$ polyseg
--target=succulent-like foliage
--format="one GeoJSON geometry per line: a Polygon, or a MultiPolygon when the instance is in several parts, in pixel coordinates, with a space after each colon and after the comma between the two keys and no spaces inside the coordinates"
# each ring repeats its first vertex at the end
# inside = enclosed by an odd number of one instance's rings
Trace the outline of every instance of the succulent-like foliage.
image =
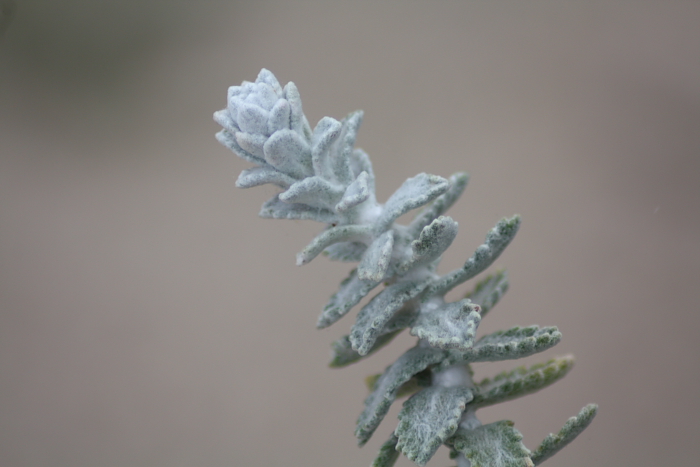
{"type": "Polygon", "coordinates": [[[260,216],[269,218],[310,219],[327,225],[297,256],[297,264],[302,266],[324,252],[330,259],[359,263],[324,307],[316,325],[321,329],[337,322],[382,283],[383,287],[360,309],[350,334],[333,343],[332,367],[342,367],[368,357],[405,329],[419,340],[382,374],[368,379],[370,390],[355,430],[360,446],[368,441],[397,397],[410,395],[399,415],[399,424],[391,438],[383,444],[372,466],[391,467],[401,452],[419,465],[425,465],[443,443],[450,448],[460,467],[527,467],[540,464],[574,439],[589,424],[596,412],[596,405],[587,405],[577,417],[571,418],[557,435],[549,435],[535,452],[528,451],[510,420],[483,425],[475,415],[477,409],[534,392],[562,378],[571,368],[574,358],[566,356],[527,368],[521,367],[474,384],[470,363],[516,359],[547,350],[558,343],[562,337],[556,327],[517,327],[476,338],[479,323],[509,288],[504,270],[483,278],[463,300],[446,302],[445,294],[488,268],[512,241],[520,225],[520,216],[501,219],[462,267],[441,276],[436,271],[442,254],[448,249],[458,232],[458,223],[444,214],[463,193],[469,177],[461,172],[448,178],[422,173],[405,181],[383,205],[376,200],[374,175],[368,154],[354,147],[363,112],[353,112],[341,121],[325,116],[312,130],[303,112],[299,93],[293,82],[282,87],[272,73],[263,68],[255,82],[229,87],[227,107],[213,115],[222,128],[216,138],[240,157],[255,165],[240,174],[236,186],[246,188],[271,183],[282,191],[263,204],[260,216]],[[398,218],[416,208],[422,208],[407,226],[395,223],[398,218]]]}

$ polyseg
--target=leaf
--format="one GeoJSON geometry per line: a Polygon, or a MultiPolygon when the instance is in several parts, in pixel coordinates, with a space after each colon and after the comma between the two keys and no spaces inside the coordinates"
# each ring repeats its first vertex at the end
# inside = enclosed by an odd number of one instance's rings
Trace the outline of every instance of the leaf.
{"type": "Polygon", "coordinates": [[[349,241],[357,241],[366,240],[371,236],[370,227],[362,225],[354,225],[345,225],[333,227],[326,230],[314,238],[310,244],[305,247],[302,251],[297,254],[297,265],[303,265],[308,263],[329,246],[335,243],[349,241]]]}
{"type": "Polygon", "coordinates": [[[299,181],[295,183],[288,189],[279,195],[279,199],[288,203],[299,203],[314,207],[332,210],[342,195],[344,190],[341,186],[331,183],[318,176],[312,176],[299,181]]]}
{"type": "Polygon", "coordinates": [[[545,363],[538,364],[529,368],[521,367],[511,371],[502,373],[492,379],[485,379],[476,386],[477,390],[472,404],[476,408],[481,408],[530,394],[554,383],[566,375],[573,365],[573,357],[569,355],[553,359],[545,363]]]}
{"type": "Polygon", "coordinates": [[[283,94],[289,103],[290,105],[290,124],[289,128],[300,135],[309,136],[312,134],[303,112],[301,99],[297,87],[293,82],[288,82],[283,89],[283,94]]]}
{"type": "Polygon", "coordinates": [[[391,437],[380,448],[378,456],[375,458],[372,464],[372,467],[393,467],[395,463],[399,456],[399,451],[396,450],[396,445],[399,439],[392,433],[391,437]]]}
{"type": "Polygon", "coordinates": [[[384,327],[380,332],[370,350],[365,355],[361,355],[352,349],[349,336],[345,336],[332,344],[334,356],[330,366],[335,367],[344,366],[355,362],[374,353],[392,340],[398,334],[404,329],[411,326],[415,320],[417,313],[414,309],[408,309],[404,308],[395,314],[384,327]]]}
{"type": "Polygon", "coordinates": [[[517,326],[505,331],[498,331],[480,338],[472,348],[462,352],[454,352],[450,359],[451,364],[459,362],[475,362],[498,361],[522,358],[547,350],[561,341],[561,334],[556,327],[545,327],[540,329],[537,325],[522,328],[517,326]]]}
{"type": "Polygon", "coordinates": [[[270,116],[268,120],[268,134],[272,134],[280,130],[289,129],[290,121],[290,115],[291,109],[288,101],[284,99],[279,99],[270,110],[270,116]]]}
{"type": "Polygon", "coordinates": [[[313,170],[311,166],[311,150],[307,142],[296,131],[285,129],[276,132],[268,138],[263,147],[265,159],[269,164],[281,171],[297,179],[301,179],[313,175],[313,170]]]}
{"type": "Polygon", "coordinates": [[[236,181],[236,186],[239,188],[248,188],[270,183],[274,184],[283,188],[287,188],[296,182],[296,180],[281,172],[269,166],[262,167],[256,167],[249,169],[243,170],[236,181]]]}
{"type": "Polygon", "coordinates": [[[258,105],[247,102],[242,102],[238,105],[237,120],[238,125],[243,132],[256,135],[264,135],[267,133],[268,125],[268,120],[270,116],[269,112],[258,105]]]}
{"type": "Polygon", "coordinates": [[[409,211],[425,204],[431,201],[446,191],[448,187],[448,181],[442,177],[422,173],[406,180],[398,190],[389,198],[384,206],[384,210],[381,216],[376,223],[376,229],[379,231],[384,231],[391,227],[395,219],[409,211]]]}
{"type": "Polygon", "coordinates": [[[408,281],[394,284],[387,287],[378,294],[366,305],[362,308],[358,314],[356,322],[351,331],[350,338],[353,348],[361,355],[366,355],[373,346],[376,340],[382,333],[384,327],[394,315],[405,303],[419,295],[427,287],[427,282],[415,283],[408,281]]]}
{"type": "Polygon", "coordinates": [[[509,219],[502,219],[486,236],[485,243],[478,247],[473,256],[466,261],[463,267],[449,273],[438,280],[430,289],[427,295],[435,295],[442,296],[454,287],[475,276],[487,268],[497,259],[513,238],[517,232],[520,224],[520,217],[517,215],[509,219]]]}
{"type": "Polygon", "coordinates": [[[417,393],[407,400],[398,416],[400,421],[395,433],[399,439],[396,448],[401,450],[409,459],[422,466],[432,457],[443,442],[454,434],[457,429],[462,414],[467,404],[473,397],[471,389],[463,386],[449,387],[432,386],[417,393]]]}
{"type": "Polygon", "coordinates": [[[492,275],[488,276],[476,284],[475,289],[464,296],[481,307],[480,313],[483,318],[493,307],[507,291],[509,284],[505,270],[501,270],[492,275]]]}
{"type": "Polygon", "coordinates": [[[339,368],[356,362],[374,353],[392,340],[403,329],[399,329],[392,332],[381,334],[375,341],[374,345],[366,355],[361,355],[353,349],[348,335],[344,336],[331,344],[333,353],[333,356],[329,366],[333,368],[339,368]]]}
{"type": "MultiPolygon", "coordinates": [[[[231,150],[237,155],[243,159],[258,165],[264,166],[268,165],[264,158],[255,155],[245,150],[240,146],[231,132],[227,130],[222,130],[215,134],[217,140],[224,146],[231,150]]],[[[219,112],[225,112],[224,110],[219,112]]]]}
{"type": "Polygon", "coordinates": [[[356,269],[353,269],[348,277],[341,282],[339,290],[330,299],[318,319],[317,328],[324,328],[329,326],[341,318],[355,305],[380,283],[374,282],[364,281],[358,278],[356,269]]]}
{"type": "Polygon", "coordinates": [[[330,117],[323,117],[317,124],[313,131],[312,140],[312,162],[315,174],[329,180],[335,180],[331,159],[332,155],[330,152],[331,144],[337,139],[341,132],[342,127],[342,123],[330,117]]]}
{"type": "Polygon", "coordinates": [[[338,216],[333,212],[325,209],[315,208],[302,204],[292,204],[281,201],[278,197],[280,195],[276,195],[263,204],[259,216],[263,218],[288,219],[313,220],[328,224],[338,222],[338,216]]]}
{"type": "Polygon", "coordinates": [[[425,265],[437,259],[452,243],[458,232],[458,224],[452,218],[445,216],[440,216],[423,229],[420,234],[418,239],[411,243],[412,251],[412,256],[408,263],[401,266],[401,271],[405,272],[413,268],[425,265]]]}
{"type": "Polygon", "coordinates": [[[381,281],[384,277],[390,263],[394,242],[394,235],[392,230],[388,230],[377,238],[368,246],[358,267],[358,277],[363,280],[374,281],[381,281]]]}
{"type": "Polygon", "coordinates": [[[598,406],[595,404],[589,404],[582,409],[577,416],[569,418],[562,429],[556,435],[550,434],[546,437],[538,448],[533,453],[531,457],[535,465],[538,465],[551,457],[564,447],[574,440],[580,433],[588,427],[597,413],[598,406]]]}
{"type": "Polygon", "coordinates": [[[432,346],[444,349],[453,349],[466,350],[473,346],[476,331],[481,319],[478,306],[471,303],[467,298],[458,302],[450,303],[438,308],[423,306],[410,332],[414,336],[427,340],[432,346]]]}
{"type": "Polygon", "coordinates": [[[461,195],[466,187],[469,179],[468,173],[460,172],[452,175],[449,180],[449,186],[446,192],[439,196],[429,205],[417,214],[408,227],[408,231],[411,238],[415,238],[425,226],[429,224],[440,215],[444,214],[461,195]]]}
{"type": "Polygon", "coordinates": [[[356,179],[364,170],[368,175],[368,179],[367,179],[370,196],[373,196],[375,189],[375,179],[370,158],[362,149],[356,148],[351,153],[349,157],[349,165],[353,175],[356,179]]]}
{"type": "Polygon", "coordinates": [[[365,408],[358,419],[355,434],[360,445],[364,445],[372,435],[396,398],[397,392],[402,385],[410,380],[412,376],[441,361],[444,356],[444,351],[428,347],[416,347],[410,349],[398,358],[396,362],[389,366],[378,380],[373,391],[365,400],[365,408]]]}
{"type": "Polygon", "coordinates": [[[342,199],[340,201],[335,207],[336,211],[343,213],[367,200],[370,196],[369,181],[369,176],[367,172],[363,170],[357,177],[347,188],[343,195],[342,199]]]}
{"type": "MultiPolygon", "coordinates": [[[[431,386],[432,378],[431,370],[427,369],[415,375],[408,381],[401,386],[397,391],[396,398],[401,398],[406,396],[410,396],[423,389],[424,388],[431,386]]],[[[381,374],[375,374],[365,378],[365,383],[370,391],[374,390],[376,383],[381,376],[381,374]]]]}
{"type": "Polygon", "coordinates": [[[363,111],[355,111],[347,115],[343,120],[341,134],[334,143],[331,151],[332,157],[331,161],[333,173],[336,180],[346,185],[350,183],[354,177],[353,176],[350,165],[350,159],[356,139],[359,128],[363,118],[363,111]]]}
{"type": "Polygon", "coordinates": [[[469,430],[459,428],[451,441],[457,451],[463,454],[471,463],[471,467],[534,467],[533,463],[529,456],[531,452],[521,443],[522,435],[513,427],[513,423],[509,421],[500,421],[469,430]]]}
{"type": "Polygon", "coordinates": [[[339,242],[328,247],[322,252],[327,255],[328,255],[329,259],[347,262],[359,262],[368,246],[360,242],[339,242]]]}

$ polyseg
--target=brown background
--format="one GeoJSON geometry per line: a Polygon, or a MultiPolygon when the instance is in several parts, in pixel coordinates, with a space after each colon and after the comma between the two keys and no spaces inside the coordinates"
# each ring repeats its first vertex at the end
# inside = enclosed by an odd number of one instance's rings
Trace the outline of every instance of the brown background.
{"type": "MultiPolygon", "coordinates": [[[[698,413],[700,226],[700,1],[480,2],[270,2],[18,1],[15,17],[0,42],[0,466],[294,466],[367,466],[396,422],[398,403],[367,447],[357,450],[352,432],[366,393],[363,376],[380,371],[412,343],[407,335],[373,358],[344,370],[327,369],[330,342],[349,331],[351,317],[322,332],[314,330],[316,316],[350,266],[321,259],[298,269],[293,257],[322,226],[306,222],[261,220],[255,214],[274,189],[235,190],[234,179],[247,165],[215,142],[212,112],[225,106],[226,86],[254,79],[262,66],[298,85],[310,122],[362,108],[366,115],[358,143],[373,157],[382,201],[406,178],[423,171],[444,175],[467,169],[473,177],[465,196],[449,213],[460,223],[460,234],[443,261],[442,272],[461,265],[500,217],[519,212],[525,220],[520,234],[496,265],[509,267],[512,289],[482,325],[482,333],[519,324],[558,325],[565,337],[558,347],[525,363],[571,352],[579,362],[567,379],[534,395],[480,412],[485,422],[512,418],[531,448],[589,401],[600,403],[599,417],[579,439],[547,464],[553,466],[691,466],[700,456],[698,413]]],[[[517,363],[477,365],[477,375],[487,376],[517,363]]],[[[452,465],[443,451],[432,465],[452,465]]]]}

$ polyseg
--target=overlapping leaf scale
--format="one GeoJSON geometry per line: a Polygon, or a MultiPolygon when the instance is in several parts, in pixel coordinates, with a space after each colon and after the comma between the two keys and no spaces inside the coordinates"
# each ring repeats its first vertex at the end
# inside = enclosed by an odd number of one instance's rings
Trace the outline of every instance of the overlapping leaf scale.
{"type": "Polygon", "coordinates": [[[592,421],[596,414],[598,408],[596,404],[589,404],[582,409],[577,416],[569,418],[562,429],[556,435],[550,434],[546,437],[538,448],[532,453],[531,458],[535,465],[539,465],[552,456],[575,439],[579,434],[585,430],[592,421]]]}
{"type": "Polygon", "coordinates": [[[449,184],[447,180],[436,175],[431,175],[422,173],[406,180],[390,197],[384,205],[384,209],[382,214],[375,224],[377,231],[382,232],[390,228],[395,219],[413,209],[417,208],[426,204],[442,194],[447,190],[449,184]]]}
{"type": "Polygon", "coordinates": [[[477,283],[473,291],[464,296],[481,307],[480,313],[483,318],[498,302],[507,291],[509,284],[507,275],[505,271],[501,270],[492,275],[488,276],[477,283]]]}
{"type": "Polygon", "coordinates": [[[458,302],[446,304],[438,308],[421,311],[410,331],[411,335],[427,340],[430,345],[444,349],[453,349],[466,350],[472,347],[478,326],[481,320],[477,305],[471,303],[467,298],[458,302]]]}
{"type": "Polygon", "coordinates": [[[365,444],[370,438],[389,409],[396,397],[397,392],[402,385],[408,381],[416,374],[441,361],[444,357],[444,351],[429,347],[421,347],[417,346],[408,350],[391,365],[387,369],[377,381],[373,390],[365,401],[365,408],[358,419],[355,434],[360,445],[365,444]]]}
{"type": "Polygon", "coordinates": [[[394,283],[387,287],[378,294],[358,312],[357,320],[350,333],[350,339],[353,348],[361,355],[366,355],[374,345],[376,340],[381,334],[386,325],[395,314],[407,302],[418,296],[427,287],[427,281],[416,283],[409,281],[394,283]]]}
{"type": "Polygon", "coordinates": [[[435,295],[442,296],[456,286],[472,278],[486,269],[496,260],[507,246],[512,240],[517,232],[520,225],[520,217],[516,215],[509,219],[503,219],[497,223],[495,227],[487,234],[485,241],[465,263],[463,267],[447,274],[434,283],[430,288],[426,296],[430,296],[435,295]]]}
{"type": "Polygon", "coordinates": [[[460,427],[449,442],[453,445],[455,450],[463,454],[470,462],[472,467],[533,467],[534,465],[530,457],[530,452],[521,441],[523,436],[513,427],[513,421],[500,421],[469,430],[460,427]]]}
{"type": "Polygon", "coordinates": [[[553,359],[545,363],[538,364],[529,368],[521,367],[511,371],[502,373],[492,379],[485,379],[476,386],[475,396],[472,405],[476,408],[481,408],[530,394],[554,383],[566,375],[573,365],[573,357],[569,355],[553,359]]]}
{"type": "Polygon", "coordinates": [[[395,432],[399,439],[396,448],[401,450],[409,459],[422,466],[426,464],[445,440],[453,435],[458,427],[459,421],[467,403],[472,400],[473,396],[471,389],[464,386],[448,387],[432,386],[415,394],[405,402],[401,411],[398,416],[400,421],[395,432]]]}
{"type": "Polygon", "coordinates": [[[448,189],[430,204],[418,213],[408,226],[408,232],[411,238],[417,237],[425,226],[429,224],[435,219],[446,212],[462,194],[467,185],[469,178],[468,174],[463,172],[459,172],[450,176],[448,189]]]}
{"type": "Polygon", "coordinates": [[[357,269],[353,269],[348,277],[341,282],[339,290],[330,299],[318,319],[317,328],[324,328],[334,323],[345,315],[352,307],[358,303],[373,289],[380,283],[378,282],[362,281],[357,275],[357,269]]]}
{"type": "Polygon", "coordinates": [[[328,246],[323,252],[329,259],[338,261],[349,262],[356,262],[361,261],[363,255],[367,248],[367,245],[361,242],[341,242],[328,246]]]}
{"type": "Polygon", "coordinates": [[[472,347],[463,352],[452,352],[445,365],[449,365],[459,362],[467,363],[493,361],[499,361],[523,358],[547,350],[561,341],[561,334],[556,327],[548,327],[540,328],[534,325],[527,327],[514,327],[508,330],[495,332],[479,339],[472,347]]]}

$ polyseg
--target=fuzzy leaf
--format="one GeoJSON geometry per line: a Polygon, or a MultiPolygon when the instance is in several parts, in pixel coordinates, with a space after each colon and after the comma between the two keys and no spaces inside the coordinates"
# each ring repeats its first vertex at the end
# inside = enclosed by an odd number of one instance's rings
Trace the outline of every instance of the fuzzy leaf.
{"type": "Polygon", "coordinates": [[[375,179],[370,158],[363,150],[356,148],[351,153],[349,159],[349,165],[354,178],[358,178],[362,171],[367,172],[368,176],[367,180],[370,196],[374,195],[375,189],[375,179]]]}
{"type": "Polygon", "coordinates": [[[408,230],[410,237],[415,238],[425,226],[429,224],[435,219],[446,212],[462,194],[467,185],[469,178],[468,173],[460,172],[452,175],[449,180],[449,186],[447,191],[434,200],[431,204],[419,212],[409,225],[408,230]]]}
{"type": "Polygon", "coordinates": [[[323,253],[327,255],[332,260],[348,262],[356,262],[361,261],[363,255],[368,246],[363,243],[359,242],[341,242],[328,246],[323,253]]]}
{"type": "Polygon", "coordinates": [[[268,165],[264,158],[255,155],[243,149],[238,143],[232,133],[227,130],[222,130],[215,134],[217,140],[224,146],[226,147],[243,159],[258,165],[264,166],[268,165]]]}
{"type": "Polygon", "coordinates": [[[269,112],[260,106],[253,103],[245,102],[241,102],[238,107],[237,122],[243,132],[251,134],[266,134],[268,127],[269,112]]]}
{"type": "Polygon", "coordinates": [[[523,358],[546,350],[557,344],[561,339],[561,334],[556,327],[546,327],[541,329],[537,326],[531,326],[522,328],[517,326],[505,331],[500,331],[484,336],[475,343],[473,347],[463,352],[455,351],[450,353],[450,357],[446,360],[445,365],[451,365],[457,363],[495,361],[499,361],[523,358]]]}
{"type": "Polygon", "coordinates": [[[337,139],[340,134],[342,126],[342,123],[330,117],[324,117],[318,123],[313,131],[312,140],[312,160],[314,171],[317,175],[329,180],[334,180],[332,155],[330,152],[331,144],[337,139]]]}
{"type": "Polygon", "coordinates": [[[481,309],[480,313],[483,318],[493,307],[507,291],[509,284],[506,272],[503,270],[495,273],[478,282],[473,291],[464,296],[469,299],[474,303],[480,305],[481,309]]]}
{"type": "Polygon", "coordinates": [[[497,259],[513,238],[517,232],[520,224],[520,217],[517,215],[509,219],[502,219],[486,236],[485,243],[478,247],[473,256],[466,261],[463,267],[449,273],[438,280],[430,289],[427,295],[435,295],[442,296],[454,287],[475,276],[487,268],[497,259]]]}
{"type": "Polygon", "coordinates": [[[396,448],[401,450],[409,459],[422,466],[432,457],[443,442],[454,434],[458,427],[460,418],[467,404],[473,397],[471,389],[463,386],[451,387],[432,386],[417,393],[407,400],[398,416],[400,421],[395,433],[399,439],[396,448]]]}
{"type": "Polygon", "coordinates": [[[360,204],[368,199],[370,195],[369,182],[369,176],[367,172],[363,170],[357,177],[347,188],[342,198],[335,208],[338,212],[342,213],[360,204]]]}
{"type": "Polygon", "coordinates": [[[271,183],[284,188],[287,188],[296,182],[296,180],[281,172],[269,166],[264,166],[262,167],[256,167],[249,169],[243,170],[236,181],[236,186],[239,188],[248,188],[258,186],[264,184],[271,183]]]}
{"type": "Polygon", "coordinates": [[[509,421],[500,421],[469,430],[459,428],[451,441],[457,451],[463,454],[471,463],[471,467],[534,467],[533,463],[529,456],[531,452],[521,443],[522,435],[513,427],[513,423],[509,421]]]}
{"type": "Polygon", "coordinates": [[[313,241],[297,254],[297,265],[303,265],[308,263],[329,246],[335,243],[341,242],[361,240],[367,239],[370,235],[370,227],[362,225],[343,225],[330,228],[315,237],[313,241]]]}
{"type": "Polygon", "coordinates": [[[338,368],[349,365],[371,355],[391,341],[402,329],[391,332],[382,334],[376,340],[373,346],[366,355],[361,355],[353,349],[348,335],[344,336],[331,344],[332,346],[333,356],[329,366],[333,368],[338,368]]]}
{"type": "Polygon", "coordinates": [[[545,363],[535,365],[529,368],[521,367],[511,371],[502,373],[492,379],[486,379],[479,383],[472,403],[477,409],[530,394],[554,383],[566,375],[573,365],[573,357],[569,355],[553,359],[545,363]]]}
{"type": "Polygon", "coordinates": [[[309,220],[315,220],[319,222],[330,224],[338,221],[337,215],[333,212],[325,209],[317,208],[313,208],[303,204],[292,204],[281,201],[278,197],[280,195],[276,195],[263,204],[259,216],[263,218],[288,219],[309,220]]]}
{"type": "Polygon", "coordinates": [[[569,418],[562,429],[556,435],[550,434],[546,437],[538,448],[533,453],[531,457],[535,465],[539,465],[543,462],[551,457],[577,437],[582,432],[586,429],[596,415],[598,407],[596,404],[589,404],[582,409],[577,416],[569,418]]]}
{"type": "Polygon", "coordinates": [[[280,98],[274,105],[270,111],[270,116],[268,120],[268,134],[272,134],[281,130],[289,129],[290,121],[290,115],[291,109],[288,101],[280,98]]]}
{"type": "Polygon", "coordinates": [[[333,172],[335,179],[347,186],[353,180],[353,176],[350,165],[350,159],[363,116],[363,111],[356,111],[350,113],[343,119],[342,124],[341,134],[334,143],[331,152],[333,156],[331,161],[333,172]]]}
{"type": "Polygon", "coordinates": [[[407,271],[412,268],[427,264],[437,259],[452,243],[458,232],[458,224],[452,218],[445,216],[440,216],[424,228],[421,232],[419,238],[411,243],[412,251],[412,256],[408,263],[401,266],[401,271],[407,271]]]}
{"type": "Polygon", "coordinates": [[[254,134],[242,132],[235,132],[235,139],[242,149],[253,155],[260,157],[264,157],[264,145],[268,139],[264,134],[254,134]]]}
{"type": "Polygon", "coordinates": [[[412,178],[407,179],[397,191],[389,198],[384,206],[384,210],[380,218],[376,224],[376,229],[379,231],[387,230],[397,218],[409,211],[419,207],[431,201],[446,191],[448,187],[448,181],[442,177],[421,173],[412,178]]]}
{"type": "Polygon", "coordinates": [[[358,272],[358,277],[363,280],[374,281],[381,281],[384,277],[390,263],[394,242],[394,235],[392,230],[388,230],[372,242],[364,253],[362,260],[357,268],[358,272]]]}
{"type": "Polygon", "coordinates": [[[398,441],[396,435],[392,433],[391,437],[382,445],[377,456],[374,460],[371,467],[393,467],[400,454],[396,449],[396,445],[398,441]]]}
{"type": "Polygon", "coordinates": [[[445,349],[453,349],[466,350],[472,347],[477,329],[481,319],[478,306],[471,303],[467,298],[458,302],[450,303],[435,309],[430,308],[420,312],[411,330],[411,334],[427,341],[433,346],[445,349]]]}
{"type": "Polygon", "coordinates": [[[297,179],[302,179],[312,175],[313,171],[311,167],[311,150],[307,142],[295,131],[285,129],[276,132],[268,138],[263,147],[265,159],[268,163],[283,172],[297,179]]]}
{"type": "Polygon", "coordinates": [[[324,328],[329,326],[344,316],[352,307],[358,303],[373,289],[380,283],[364,281],[358,278],[356,269],[353,269],[348,277],[341,282],[339,290],[330,298],[318,320],[317,325],[318,328],[324,328]]]}
{"type": "Polygon", "coordinates": [[[351,331],[350,338],[353,348],[361,355],[366,355],[374,345],[375,341],[382,333],[384,327],[394,315],[405,303],[414,298],[424,290],[427,283],[400,282],[389,286],[378,294],[366,305],[359,312],[356,322],[351,331]]]}
{"type": "Polygon", "coordinates": [[[365,408],[358,420],[355,434],[360,445],[364,445],[370,438],[389,409],[396,397],[397,392],[402,385],[410,380],[412,376],[441,361],[444,356],[444,351],[428,347],[420,347],[416,346],[408,350],[390,366],[386,370],[377,381],[374,391],[365,399],[365,408]]]}
{"type": "Polygon", "coordinates": [[[332,210],[344,191],[343,187],[329,182],[318,176],[312,176],[299,181],[295,183],[287,190],[279,195],[279,199],[288,203],[299,203],[314,207],[332,210]]]}
{"type": "Polygon", "coordinates": [[[290,129],[300,135],[311,137],[311,131],[303,112],[300,95],[296,86],[293,82],[289,82],[283,89],[283,93],[290,105],[290,129]]]}

